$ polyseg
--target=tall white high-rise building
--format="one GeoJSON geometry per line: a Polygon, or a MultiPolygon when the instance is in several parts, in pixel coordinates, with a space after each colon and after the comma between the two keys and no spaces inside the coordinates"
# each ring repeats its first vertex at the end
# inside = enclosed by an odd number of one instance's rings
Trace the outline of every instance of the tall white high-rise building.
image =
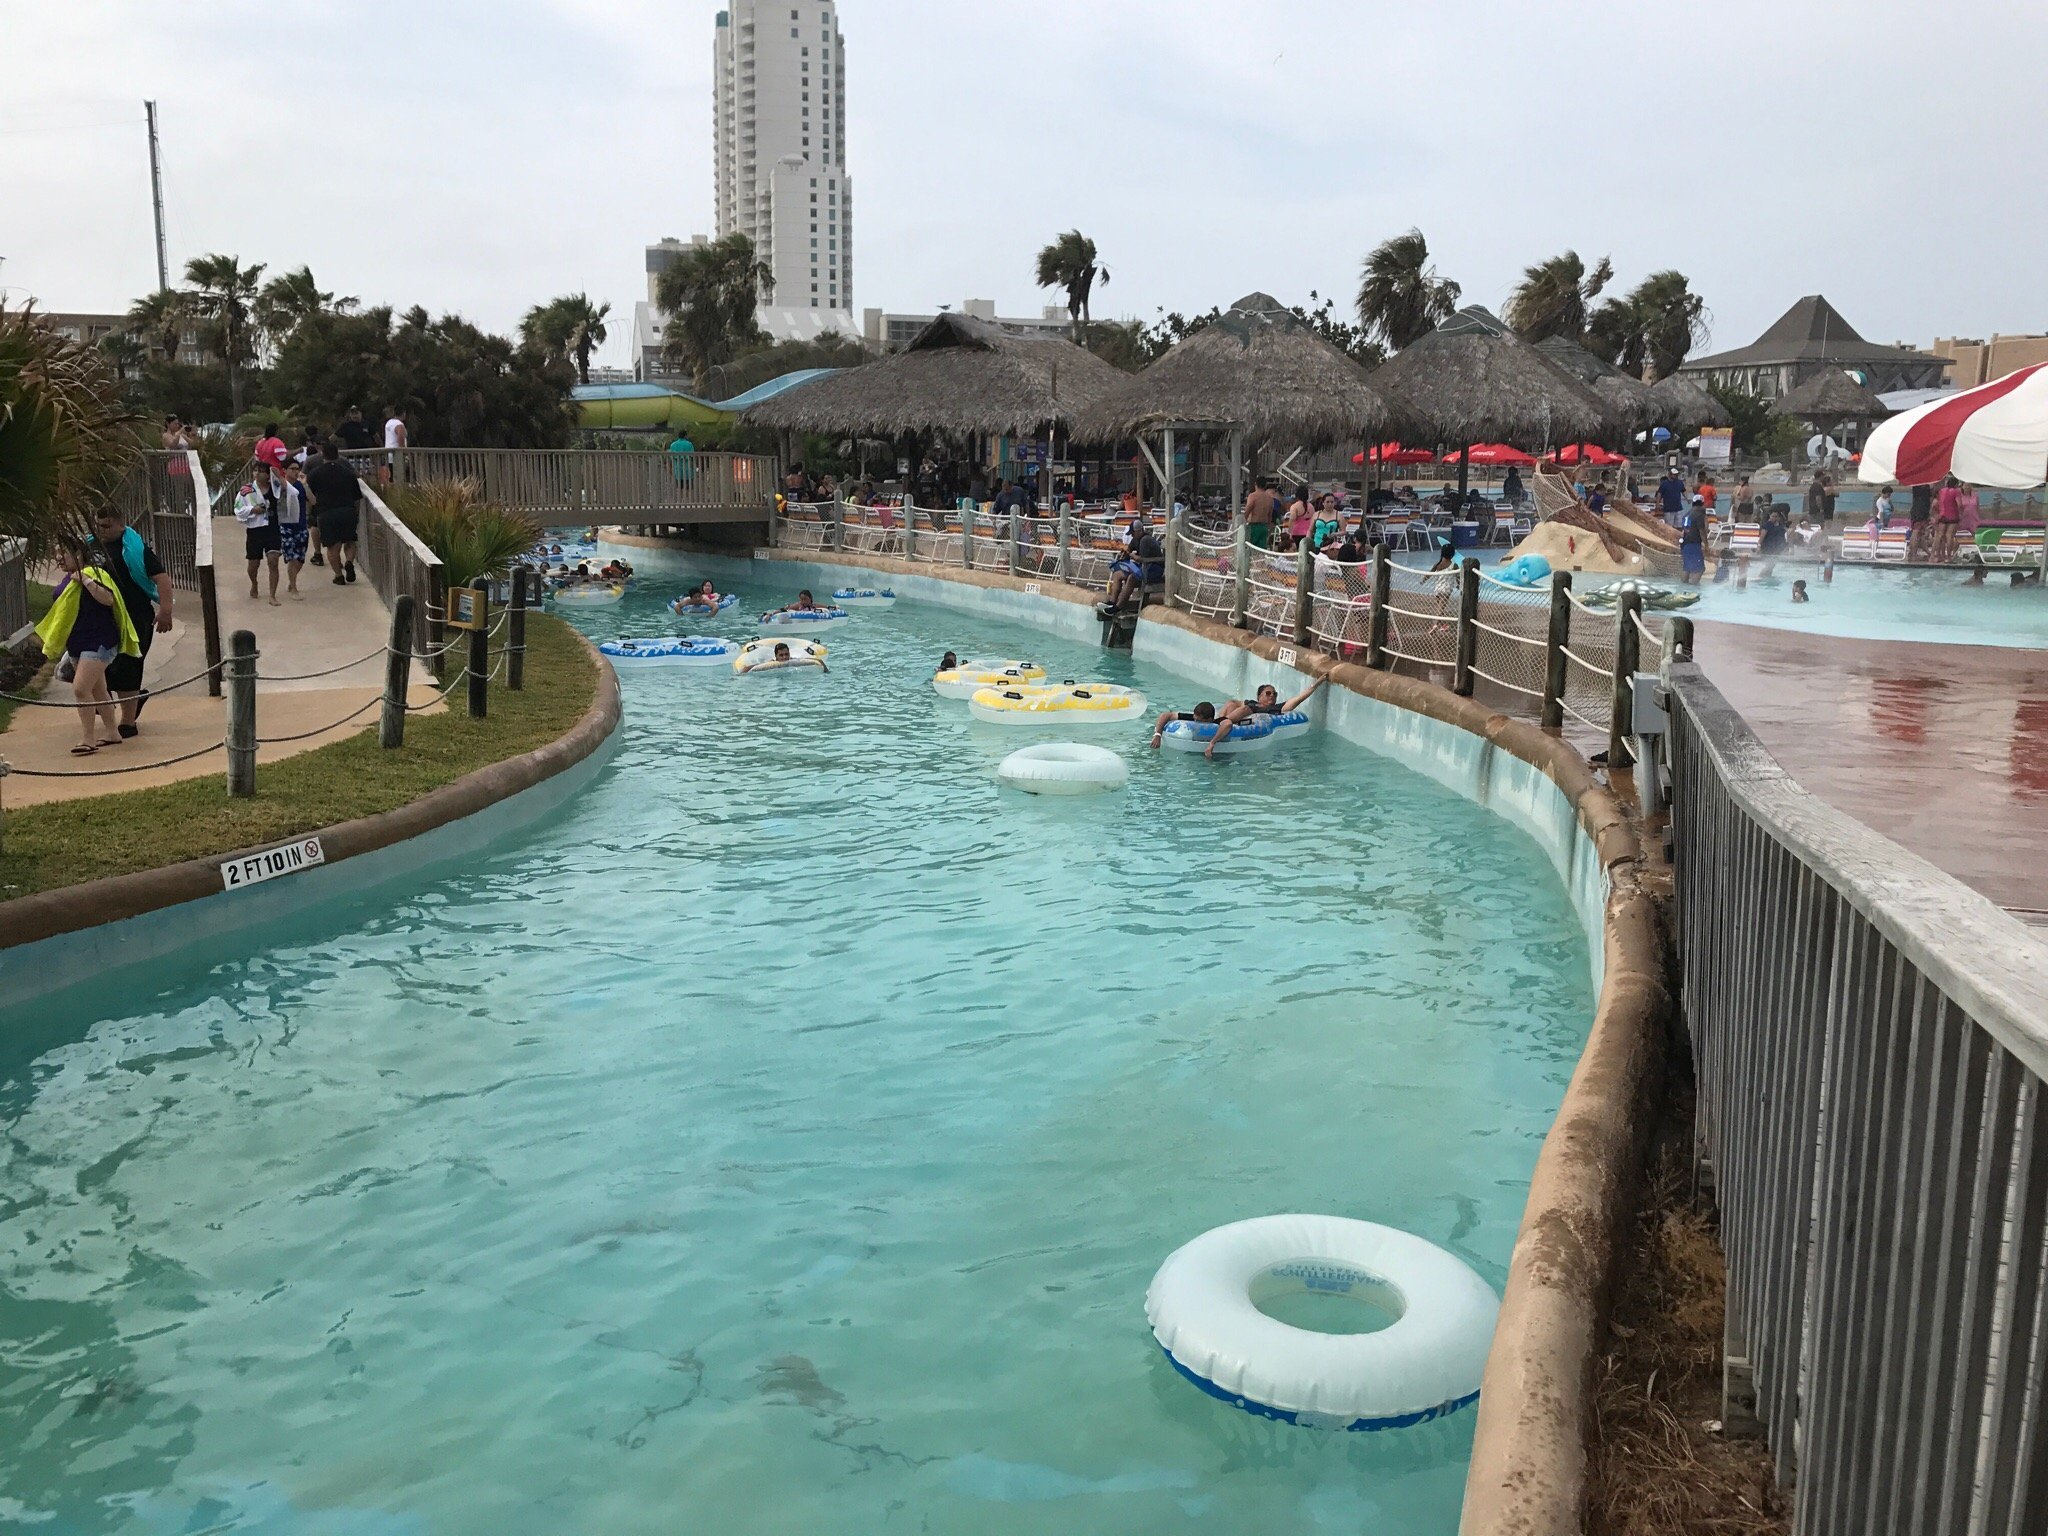
{"type": "Polygon", "coordinates": [[[743,232],[774,276],[766,307],[852,312],[852,187],[845,169],[845,107],[844,46],[832,0],[734,0],[729,9],[718,12],[715,29],[716,230],[719,237],[743,232]]]}

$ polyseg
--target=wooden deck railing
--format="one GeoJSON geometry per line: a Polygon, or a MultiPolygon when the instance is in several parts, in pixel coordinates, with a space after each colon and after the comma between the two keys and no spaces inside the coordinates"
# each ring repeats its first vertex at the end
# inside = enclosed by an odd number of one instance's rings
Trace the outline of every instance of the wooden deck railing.
{"type": "Polygon", "coordinates": [[[480,483],[485,498],[552,523],[598,522],[656,524],[769,519],[777,487],[777,461],[771,456],[706,452],[683,455],[634,450],[540,450],[411,448],[394,450],[366,450],[349,455],[375,484],[387,469],[392,482],[403,484],[435,479],[468,478],[480,483]]]}

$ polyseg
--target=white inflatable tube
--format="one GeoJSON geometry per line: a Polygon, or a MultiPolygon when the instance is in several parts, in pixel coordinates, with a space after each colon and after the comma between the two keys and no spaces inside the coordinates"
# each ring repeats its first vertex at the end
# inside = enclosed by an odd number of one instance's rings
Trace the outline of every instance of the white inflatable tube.
{"type": "Polygon", "coordinates": [[[843,608],[886,608],[893,607],[897,599],[892,589],[846,588],[835,590],[832,595],[834,605],[843,608]]]}
{"type": "Polygon", "coordinates": [[[1128,766],[1119,755],[1104,748],[1076,743],[1042,743],[1020,749],[1005,756],[996,773],[1003,784],[1030,793],[1045,795],[1075,795],[1122,788],[1128,781],[1128,766]]]}
{"type": "MultiPolygon", "coordinates": [[[[1257,715],[1233,725],[1230,734],[1214,748],[1215,755],[1234,755],[1264,750],[1283,740],[1305,733],[1310,725],[1306,712],[1294,711],[1275,715],[1257,715]]],[[[1174,721],[1168,723],[1161,734],[1161,745],[1168,749],[1190,753],[1205,753],[1219,728],[1214,722],[1174,721]]]]}
{"type": "Polygon", "coordinates": [[[1155,1337],[1177,1370],[1209,1395],[1253,1414],[1312,1427],[1362,1431],[1401,1428],[1444,1416],[1476,1401],[1499,1306],[1492,1289],[1464,1261],[1419,1237],[1371,1222],[1293,1213],[1245,1220],[1209,1231],[1169,1255],[1147,1290],[1146,1309],[1155,1337]],[[1396,1320],[1376,1333],[1329,1334],[1292,1327],[1262,1313],[1255,1302],[1290,1292],[1349,1297],[1378,1304],[1396,1320]]]}
{"type": "Polygon", "coordinates": [[[850,614],[838,607],[802,611],[780,610],[762,615],[758,623],[758,631],[764,635],[810,634],[838,628],[850,621],[850,614]]]}
{"type": "Polygon", "coordinates": [[[741,646],[732,664],[734,672],[739,675],[798,670],[825,671],[828,649],[823,644],[799,639],[780,640],[762,637],[741,646]],[[776,660],[774,653],[777,644],[786,645],[791,655],[787,660],[776,660]]]}
{"type": "Polygon", "coordinates": [[[677,665],[684,666],[720,666],[732,661],[741,649],[736,642],[715,637],[695,636],[668,636],[618,639],[602,642],[598,650],[615,666],[677,665]]]}
{"type": "Polygon", "coordinates": [[[616,584],[576,584],[558,589],[549,595],[549,601],[560,607],[586,607],[607,606],[619,602],[624,592],[623,586],[616,584]]]}

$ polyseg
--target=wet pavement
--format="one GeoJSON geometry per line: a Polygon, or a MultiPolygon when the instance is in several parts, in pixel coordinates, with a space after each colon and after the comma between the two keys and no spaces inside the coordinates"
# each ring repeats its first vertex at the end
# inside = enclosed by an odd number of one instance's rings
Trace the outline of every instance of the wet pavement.
{"type": "Polygon", "coordinates": [[[1700,621],[1695,654],[1714,683],[1749,722],[1774,756],[1804,787],[2030,921],[2048,922],[2048,658],[2042,652],[1975,646],[1861,640],[1700,621]]]}

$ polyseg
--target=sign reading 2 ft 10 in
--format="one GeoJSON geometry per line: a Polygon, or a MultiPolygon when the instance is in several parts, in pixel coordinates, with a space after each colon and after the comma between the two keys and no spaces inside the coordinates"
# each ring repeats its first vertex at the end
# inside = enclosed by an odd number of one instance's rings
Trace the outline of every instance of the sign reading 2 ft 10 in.
{"type": "Polygon", "coordinates": [[[324,849],[317,835],[224,862],[220,867],[225,889],[232,890],[258,883],[324,863],[324,849]]]}

